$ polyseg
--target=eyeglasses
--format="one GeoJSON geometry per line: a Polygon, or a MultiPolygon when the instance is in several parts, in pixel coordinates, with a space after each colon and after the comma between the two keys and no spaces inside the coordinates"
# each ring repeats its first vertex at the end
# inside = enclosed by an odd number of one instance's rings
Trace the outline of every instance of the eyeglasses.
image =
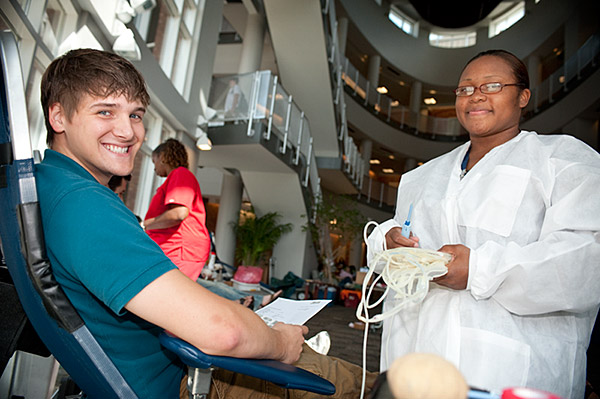
{"type": "Polygon", "coordinates": [[[518,86],[523,87],[524,85],[519,83],[511,84],[504,84],[496,82],[482,84],[478,87],[472,86],[463,86],[453,90],[457,97],[465,97],[473,95],[477,88],[484,94],[493,94],[498,93],[502,91],[503,87],[508,86],[518,86]]]}

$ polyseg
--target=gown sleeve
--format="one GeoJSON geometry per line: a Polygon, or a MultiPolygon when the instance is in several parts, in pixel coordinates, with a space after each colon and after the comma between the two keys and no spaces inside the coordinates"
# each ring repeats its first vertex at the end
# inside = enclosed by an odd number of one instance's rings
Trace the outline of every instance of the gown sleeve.
{"type": "Polygon", "coordinates": [[[539,238],[525,246],[513,242],[503,245],[490,240],[475,248],[471,248],[468,289],[476,300],[492,298],[511,312],[520,315],[533,315],[560,311],[585,312],[597,306],[600,301],[600,214],[600,167],[595,153],[594,163],[581,162],[554,163],[555,177],[550,189],[549,202],[544,213],[539,238]]]}
{"type": "Polygon", "coordinates": [[[376,272],[381,272],[381,265],[372,265],[373,258],[378,254],[384,250],[385,236],[393,227],[402,227],[397,220],[398,216],[397,214],[393,219],[390,219],[382,223],[377,226],[373,230],[369,235],[367,239],[367,264],[370,268],[374,266],[376,272]]]}

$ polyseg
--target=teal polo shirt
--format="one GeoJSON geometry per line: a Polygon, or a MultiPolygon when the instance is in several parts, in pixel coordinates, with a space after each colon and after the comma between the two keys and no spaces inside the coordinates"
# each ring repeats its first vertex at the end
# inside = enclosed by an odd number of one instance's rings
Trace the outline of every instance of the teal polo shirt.
{"type": "Polygon", "coordinates": [[[161,347],[157,335],[163,330],[128,312],[124,306],[147,285],[160,276],[176,267],[140,226],[135,216],[110,189],[102,185],[82,167],[70,158],[52,150],[46,150],[44,159],[36,168],[36,179],[47,250],[55,277],[93,335],[140,398],[179,398],[180,382],[184,374],[184,367],[175,356],[161,347]]]}

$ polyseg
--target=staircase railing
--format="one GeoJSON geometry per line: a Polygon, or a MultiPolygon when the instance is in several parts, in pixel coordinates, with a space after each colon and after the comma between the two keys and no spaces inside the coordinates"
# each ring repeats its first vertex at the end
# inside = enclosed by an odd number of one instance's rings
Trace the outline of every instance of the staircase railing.
{"type": "Polygon", "coordinates": [[[272,135],[277,137],[280,144],[278,150],[281,154],[292,153],[292,163],[296,166],[302,167],[300,178],[302,185],[310,189],[315,203],[321,196],[321,190],[314,152],[309,120],[294,101],[292,97],[278,81],[278,77],[269,71],[257,71],[252,73],[213,78],[208,105],[215,113],[209,122],[209,126],[216,126],[228,123],[247,122],[247,135],[251,137],[255,135],[254,122],[262,121],[267,125],[263,134],[266,140],[270,140],[272,135]],[[238,98],[237,102],[232,100],[236,92],[238,98]],[[238,88],[234,89],[235,84],[238,88]]]}

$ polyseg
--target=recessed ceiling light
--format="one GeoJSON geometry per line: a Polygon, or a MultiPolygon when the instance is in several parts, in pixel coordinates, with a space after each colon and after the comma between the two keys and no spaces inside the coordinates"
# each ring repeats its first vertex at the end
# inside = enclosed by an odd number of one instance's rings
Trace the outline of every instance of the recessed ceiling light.
{"type": "Polygon", "coordinates": [[[380,160],[378,159],[370,159],[370,164],[380,164],[380,160]]]}
{"type": "Polygon", "coordinates": [[[389,174],[394,173],[394,170],[390,168],[383,168],[382,171],[383,173],[387,173],[389,174]]]}
{"type": "Polygon", "coordinates": [[[381,94],[385,94],[388,93],[388,89],[384,86],[381,86],[377,88],[377,92],[381,94]]]}
{"type": "Polygon", "coordinates": [[[430,105],[435,105],[437,102],[435,98],[431,97],[427,98],[426,98],[423,100],[425,104],[430,105]]]}

